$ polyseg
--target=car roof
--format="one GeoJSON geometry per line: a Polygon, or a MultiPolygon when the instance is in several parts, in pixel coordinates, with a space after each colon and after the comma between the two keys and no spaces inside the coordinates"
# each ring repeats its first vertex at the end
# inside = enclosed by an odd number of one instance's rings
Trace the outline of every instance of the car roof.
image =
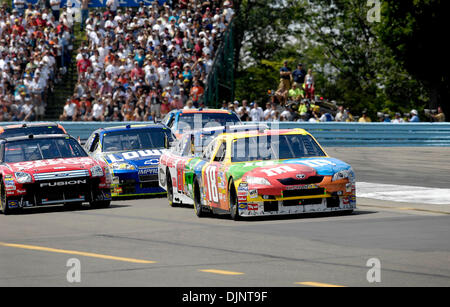
{"type": "Polygon", "coordinates": [[[111,127],[101,128],[97,131],[102,133],[116,131],[126,131],[130,129],[142,129],[149,128],[153,129],[157,128],[162,129],[170,129],[166,126],[160,123],[155,123],[157,124],[142,124],[126,125],[111,127]]]}
{"type": "Polygon", "coordinates": [[[18,141],[34,139],[40,139],[59,138],[74,138],[67,134],[50,134],[46,135],[44,134],[42,135],[37,135],[21,136],[5,138],[0,138],[1,141],[11,142],[12,141],[18,141]]]}
{"type": "Polygon", "coordinates": [[[62,128],[64,130],[63,126],[55,122],[40,122],[36,123],[27,123],[10,125],[0,126],[0,133],[1,133],[6,130],[11,129],[24,128],[43,127],[50,126],[54,126],[62,128]]]}
{"type": "Polygon", "coordinates": [[[183,109],[179,110],[173,111],[174,113],[183,114],[195,114],[206,113],[225,114],[232,114],[232,112],[227,110],[215,109],[183,109]]]}
{"type": "Polygon", "coordinates": [[[258,130],[255,130],[239,132],[229,133],[224,133],[219,136],[219,137],[223,137],[227,139],[236,139],[252,137],[261,136],[282,135],[296,135],[294,134],[310,135],[306,130],[298,128],[294,128],[296,129],[291,129],[269,130],[262,131],[258,130]]]}

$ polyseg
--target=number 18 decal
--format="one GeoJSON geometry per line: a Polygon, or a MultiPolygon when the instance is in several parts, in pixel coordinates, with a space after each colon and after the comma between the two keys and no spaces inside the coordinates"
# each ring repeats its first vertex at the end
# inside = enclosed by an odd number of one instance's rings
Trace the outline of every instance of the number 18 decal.
{"type": "Polygon", "coordinates": [[[218,192],[216,178],[216,166],[212,165],[207,167],[206,166],[205,172],[207,184],[209,198],[209,202],[210,201],[217,203],[218,203],[218,192]]]}

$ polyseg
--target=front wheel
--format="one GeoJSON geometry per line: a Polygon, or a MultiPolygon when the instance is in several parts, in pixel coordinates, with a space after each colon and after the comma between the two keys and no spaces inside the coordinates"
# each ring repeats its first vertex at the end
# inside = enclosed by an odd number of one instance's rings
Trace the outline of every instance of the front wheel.
{"type": "Polygon", "coordinates": [[[236,220],[235,221],[240,219],[238,205],[238,199],[235,187],[233,181],[231,181],[229,187],[229,197],[230,215],[232,220],[236,220]]]}
{"type": "Polygon", "coordinates": [[[173,191],[173,186],[172,181],[169,170],[167,170],[166,184],[167,190],[167,196],[169,204],[169,206],[174,207],[176,207],[178,204],[179,203],[175,203],[173,199],[174,196],[173,191]]]}
{"type": "Polygon", "coordinates": [[[2,181],[0,184],[0,209],[4,215],[9,215],[11,210],[8,207],[7,203],[7,199],[5,189],[4,184],[2,181]]]}
{"type": "Polygon", "coordinates": [[[195,212],[198,217],[204,217],[205,215],[204,211],[203,210],[202,200],[201,199],[200,186],[197,179],[194,183],[194,188],[193,192],[194,196],[194,208],[195,212]]]}

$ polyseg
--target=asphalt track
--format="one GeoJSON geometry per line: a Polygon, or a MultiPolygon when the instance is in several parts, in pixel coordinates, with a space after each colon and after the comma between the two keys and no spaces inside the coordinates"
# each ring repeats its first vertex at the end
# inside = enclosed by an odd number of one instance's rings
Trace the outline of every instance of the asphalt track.
{"type": "MultiPolygon", "coordinates": [[[[18,215],[0,216],[0,286],[163,286],[196,287],[284,286],[291,287],[331,286],[450,286],[450,205],[409,204],[358,198],[358,211],[349,216],[317,215],[256,219],[234,222],[225,216],[197,219],[191,207],[170,208],[165,198],[114,201],[111,208],[99,210],[84,209],[72,211],[59,207],[34,209],[18,215]],[[369,269],[368,260],[377,258],[381,265],[381,283],[368,283],[367,276],[369,269]],[[71,258],[79,259],[81,273],[79,283],[68,283],[67,275],[71,267],[66,265],[71,258]]],[[[328,153],[352,164],[359,180],[367,182],[398,184],[411,186],[449,188],[450,148],[383,149],[327,148],[328,153]]]]}

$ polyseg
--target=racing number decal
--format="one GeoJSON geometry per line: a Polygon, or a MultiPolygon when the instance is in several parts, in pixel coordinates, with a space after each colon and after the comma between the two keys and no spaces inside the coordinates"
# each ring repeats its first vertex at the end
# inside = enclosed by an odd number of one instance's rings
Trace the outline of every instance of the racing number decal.
{"type": "Polygon", "coordinates": [[[183,160],[181,160],[176,163],[177,179],[177,189],[179,193],[183,192],[184,188],[183,186],[184,182],[183,183],[184,169],[184,164],[185,164],[183,160]]]}
{"type": "Polygon", "coordinates": [[[211,165],[206,167],[205,172],[206,184],[208,191],[208,198],[210,202],[218,203],[219,201],[217,185],[217,181],[216,172],[217,167],[213,165],[211,165]]]}

